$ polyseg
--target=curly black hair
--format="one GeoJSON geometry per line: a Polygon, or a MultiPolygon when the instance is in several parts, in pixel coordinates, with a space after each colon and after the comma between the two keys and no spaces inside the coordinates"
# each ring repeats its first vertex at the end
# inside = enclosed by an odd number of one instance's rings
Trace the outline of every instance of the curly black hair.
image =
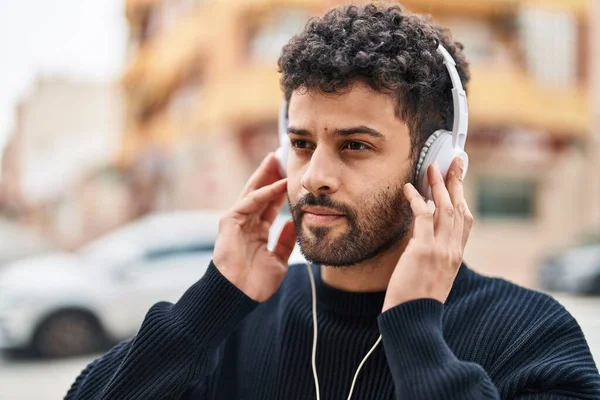
{"type": "Polygon", "coordinates": [[[362,81],[378,92],[389,94],[396,100],[396,115],[408,125],[411,137],[411,155],[414,161],[428,136],[438,129],[451,130],[453,121],[452,84],[441,55],[436,51],[440,42],[453,57],[464,88],[469,80],[468,62],[462,52],[463,44],[453,41],[449,30],[431,22],[430,18],[407,12],[398,4],[371,3],[364,5],[348,5],[334,8],[322,16],[310,19],[302,32],[295,36],[283,48],[278,63],[282,88],[288,102],[294,90],[314,90],[324,93],[342,93],[350,89],[355,81],[362,81]]]}

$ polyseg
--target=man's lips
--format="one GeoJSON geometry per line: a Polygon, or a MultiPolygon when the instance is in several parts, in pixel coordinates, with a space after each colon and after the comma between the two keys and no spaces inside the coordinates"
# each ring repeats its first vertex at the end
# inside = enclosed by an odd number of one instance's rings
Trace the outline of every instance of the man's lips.
{"type": "Polygon", "coordinates": [[[318,207],[306,206],[308,207],[303,207],[302,210],[304,214],[310,214],[318,216],[337,217],[345,216],[344,215],[344,214],[328,208],[322,207],[318,207]]]}
{"type": "Polygon", "coordinates": [[[311,225],[326,225],[334,223],[344,218],[344,214],[327,208],[321,207],[305,207],[302,209],[303,213],[303,221],[311,225]]]}

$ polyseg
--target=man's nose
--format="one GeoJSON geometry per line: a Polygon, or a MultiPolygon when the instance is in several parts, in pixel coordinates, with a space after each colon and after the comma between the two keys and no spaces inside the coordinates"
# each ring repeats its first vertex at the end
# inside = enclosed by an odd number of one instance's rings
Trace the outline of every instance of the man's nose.
{"type": "Polygon", "coordinates": [[[325,194],[330,194],[336,192],[339,188],[339,183],[340,165],[329,149],[323,147],[315,149],[312,155],[307,168],[302,178],[301,182],[304,189],[316,195],[325,194]]]}

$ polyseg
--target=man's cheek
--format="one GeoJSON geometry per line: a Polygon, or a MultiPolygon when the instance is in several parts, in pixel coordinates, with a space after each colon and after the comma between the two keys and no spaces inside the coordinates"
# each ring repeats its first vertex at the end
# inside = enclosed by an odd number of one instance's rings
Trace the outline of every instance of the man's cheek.
{"type": "Polygon", "coordinates": [[[288,180],[287,191],[288,199],[290,203],[290,207],[297,203],[300,199],[300,185],[296,184],[296,183],[289,179],[288,180]]]}

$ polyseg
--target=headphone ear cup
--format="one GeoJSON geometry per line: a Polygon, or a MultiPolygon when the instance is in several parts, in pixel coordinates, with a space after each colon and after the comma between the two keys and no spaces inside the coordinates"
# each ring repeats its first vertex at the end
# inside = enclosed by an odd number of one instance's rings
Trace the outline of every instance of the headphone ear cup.
{"type": "Polygon", "coordinates": [[[438,130],[429,137],[422,149],[418,159],[415,174],[415,182],[417,190],[428,200],[433,200],[431,188],[427,174],[428,167],[435,163],[438,167],[445,182],[450,165],[456,157],[461,157],[464,162],[463,179],[466,175],[468,164],[468,156],[464,151],[459,148],[452,147],[452,133],[445,130],[438,130]]]}
{"type": "Polygon", "coordinates": [[[448,132],[444,130],[439,130],[430,135],[422,148],[418,158],[415,173],[415,186],[420,193],[427,198],[427,189],[428,185],[427,170],[432,163],[432,159],[430,150],[434,144],[434,143],[439,137],[448,132]]]}

